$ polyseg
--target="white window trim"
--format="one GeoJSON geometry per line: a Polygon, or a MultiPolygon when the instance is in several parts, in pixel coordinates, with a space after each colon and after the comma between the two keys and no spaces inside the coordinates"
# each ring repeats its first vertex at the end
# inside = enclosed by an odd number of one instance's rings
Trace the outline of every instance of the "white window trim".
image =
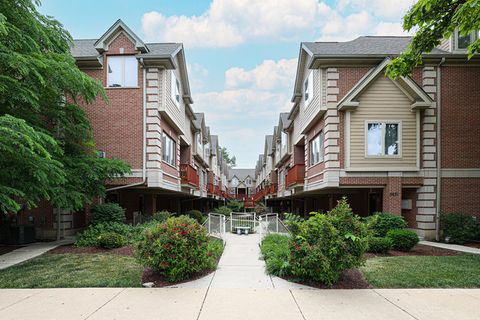
{"type": "MultiPolygon", "coordinates": [[[[459,48],[458,45],[459,42],[458,39],[460,33],[458,29],[455,29],[454,34],[454,51],[459,52],[467,52],[468,49],[466,48],[459,48]]],[[[476,32],[471,32],[470,35],[470,43],[473,43],[475,40],[475,36],[476,32]]]]}
{"type": "Polygon", "coordinates": [[[304,97],[304,107],[308,107],[313,100],[314,94],[314,88],[313,84],[314,80],[313,74],[313,70],[311,70],[305,80],[303,85],[304,97]],[[306,99],[306,95],[308,89],[308,99],[306,99]]]}
{"type": "Polygon", "coordinates": [[[320,163],[324,162],[325,154],[324,150],[325,146],[324,147],[325,142],[324,133],[322,129],[314,138],[312,138],[309,142],[309,146],[308,144],[309,150],[309,167],[312,167],[317,165],[320,163]],[[323,136],[320,140],[321,143],[319,147],[320,147],[319,152],[319,161],[314,163],[311,161],[313,160],[312,153],[313,151],[311,147],[314,140],[323,136]]]}
{"type": "MultiPolygon", "coordinates": [[[[402,132],[402,120],[365,120],[364,125],[364,148],[365,158],[389,159],[391,158],[400,159],[402,158],[402,149],[403,151],[402,144],[403,139],[402,132]],[[372,123],[393,124],[398,124],[398,155],[387,155],[386,154],[380,155],[368,155],[368,124],[374,124],[372,123]]],[[[382,126],[382,152],[385,153],[385,126],[382,126]]]]}
{"type": "Polygon", "coordinates": [[[162,162],[163,162],[173,167],[175,167],[176,163],[176,144],[173,138],[172,138],[168,135],[164,133],[162,133],[162,138],[166,138],[161,140],[166,142],[168,138],[169,139],[171,140],[173,149],[171,150],[172,152],[171,156],[172,162],[172,163],[169,162],[165,160],[165,157],[164,157],[166,149],[166,143],[162,143],[162,162]]]}
{"type": "Polygon", "coordinates": [[[112,56],[107,56],[107,68],[106,73],[107,71],[106,84],[106,89],[111,89],[132,88],[139,88],[138,83],[138,60],[132,55],[110,55],[112,56]],[[122,85],[119,87],[109,86],[109,75],[108,68],[109,68],[108,64],[108,60],[114,58],[121,59],[122,63],[121,62],[122,69],[121,67],[122,77],[122,85]],[[137,72],[136,73],[137,77],[135,79],[136,85],[134,86],[125,86],[125,62],[126,58],[131,58],[133,57],[135,59],[137,72]]]}
{"type": "Polygon", "coordinates": [[[176,75],[174,70],[171,70],[171,93],[171,98],[175,105],[179,106],[180,104],[180,84],[178,79],[176,75]],[[178,101],[177,98],[177,92],[178,94],[178,101]]]}

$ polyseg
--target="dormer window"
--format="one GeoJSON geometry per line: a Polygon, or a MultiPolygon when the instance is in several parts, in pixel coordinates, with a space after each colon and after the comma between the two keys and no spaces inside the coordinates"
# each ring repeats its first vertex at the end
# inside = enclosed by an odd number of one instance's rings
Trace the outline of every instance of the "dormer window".
{"type": "Polygon", "coordinates": [[[473,32],[467,35],[463,35],[459,30],[456,30],[455,33],[455,49],[458,50],[467,50],[468,46],[474,41],[474,34],[473,32]]]}
{"type": "Polygon", "coordinates": [[[133,56],[108,56],[107,61],[108,61],[107,78],[107,85],[109,88],[124,87],[138,87],[138,70],[137,59],[133,56]]]}
{"type": "Polygon", "coordinates": [[[310,72],[309,75],[305,81],[304,86],[304,94],[305,106],[306,106],[312,101],[313,95],[313,72],[310,72]]]}
{"type": "Polygon", "coordinates": [[[171,74],[171,97],[172,99],[175,103],[178,106],[180,102],[180,85],[178,80],[176,76],[174,71],[172,69],[171,74]]]}

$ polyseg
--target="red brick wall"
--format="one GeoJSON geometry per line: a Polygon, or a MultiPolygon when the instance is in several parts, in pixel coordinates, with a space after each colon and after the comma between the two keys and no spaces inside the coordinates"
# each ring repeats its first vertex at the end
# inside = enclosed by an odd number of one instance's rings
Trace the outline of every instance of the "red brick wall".
{"type": "MultiPolygon", "coordinates": [[[[143,135],[143,71],[139,64],[138,69],[138,88],[106,88],[106,93],[110,102],[106,102],[99,98],[92,104],[86,107],[86,112],[92,126],[94,139],[97,145],[98,150],[105,151],[108,158],[116,158],[124,160],[132,166],[132,169],[142,169],[143,135]]],[[[124,48],[126,53],[132,53],[133,44],[129,42],[128,38],[123,35],[119,35],[110,45],[109,50],[104,56],[104,68],[96,70],[81,70],[90,76],[101,81],[104,86],[106,86],[106,82],[108,55],[113,53],[118,55],[120,46],[124,48]]]]}
{"type": "Polygon", "coordinates": [[[134,44],[124,33],[119,33],[109,44],[107,53],[110,54],[121,54],[121,53],[120,49],[123,48],[124,52],[124,54],[133,54],[137,53],[137,51],[134,44]]]}
{"type": "Polygon", "coordinates": [[[345,94],[349,92],[352,88],[372,67],[338,67],[339,79],[337,85],[339,89],[338,100],[339,102],[345,95],[345,94]]]}
{"type": "Polygon", "coordinates": [[[449,213],[453,212],[466,214],[480,216],[480,178],[442,178],[441,182],[442,186],[441,205],[441,212],[449,213]]]}
{"type": "Polygon", "coordinates": [[[480,67],[441,67],[441,124],[442,168],[480,168],[480,67]]]}

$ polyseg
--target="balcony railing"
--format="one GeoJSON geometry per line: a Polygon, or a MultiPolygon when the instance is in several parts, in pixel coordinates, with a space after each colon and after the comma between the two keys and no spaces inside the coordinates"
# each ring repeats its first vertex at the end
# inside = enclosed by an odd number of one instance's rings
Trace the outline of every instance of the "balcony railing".
{"type": "Polygon", "coordinates": [[[198,188],[199,186],[199,177],[197,173],[196,169],[189,164],[181,164],[180,167],[181,179],[181,183],[183,184],[187,184],[198,188]]]}
{"type": "Polygon", "coordinates": [[[288,188],[297,185],[302,185],[304,184],[305,172],[305,165],[303,164],[297,164],[290,168],[289,170],[286,177],[285,184],[286,188],[288,188]]]}
{"type": "Polygon", "coordinates": [[[208,183],[207,186],[207,192],[210,194],[214,194],[214,185],[212,183],[208,183]]]}

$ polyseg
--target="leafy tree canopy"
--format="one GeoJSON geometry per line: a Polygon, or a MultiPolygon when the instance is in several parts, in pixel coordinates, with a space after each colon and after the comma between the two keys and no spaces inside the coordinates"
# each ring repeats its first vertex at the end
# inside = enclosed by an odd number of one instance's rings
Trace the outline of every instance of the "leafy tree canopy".
{"type": "Polygon", "coordinates": [[[236,157],[230,155],[228,149],[227,151],[226,147],[222,147],[221,150],[223,157],[228,165],[232,167],[235,167],[236,165],[236,157]]]}
{"type": "Polygon", "coordinates": [[[83,107],[93,102],[97,96],[106,97],[101,83],[89,77],[78,69],[70,52],[72,38],[59,22],[50,17],[42,15],[36,9],[41,2],[37,0],[0,1],[0,184],[0,212],[16,212],[22,203],[29,207],[35,206],[42,198],[51,201],[53,205],[60,208],[77,210],[96,196],[104,194],[105,188],[103,184],[105,180],[128,172],[129,168],[122,160],[100,159],[96,150],[91,128],[83,107]]]}
{"type": "MultiPolygon", "coordinates": [[[[411,74],[414,68],[422,63],[422,54],[431,52],[437,46],[438,46],[443,38],[447,38],[457,29],[464,36],[480,30],[480,0],[419,0],[407,13],[403,19],[403,29],[408,31],[417,30],[408,49],[408,50],[392,61],[387,68],[387,75],[394,79],[411,74]]],[[[478,38],[468,46],[468,55],[469,59],[476,53],[480,52],[480,38],[478,38]]]]}

